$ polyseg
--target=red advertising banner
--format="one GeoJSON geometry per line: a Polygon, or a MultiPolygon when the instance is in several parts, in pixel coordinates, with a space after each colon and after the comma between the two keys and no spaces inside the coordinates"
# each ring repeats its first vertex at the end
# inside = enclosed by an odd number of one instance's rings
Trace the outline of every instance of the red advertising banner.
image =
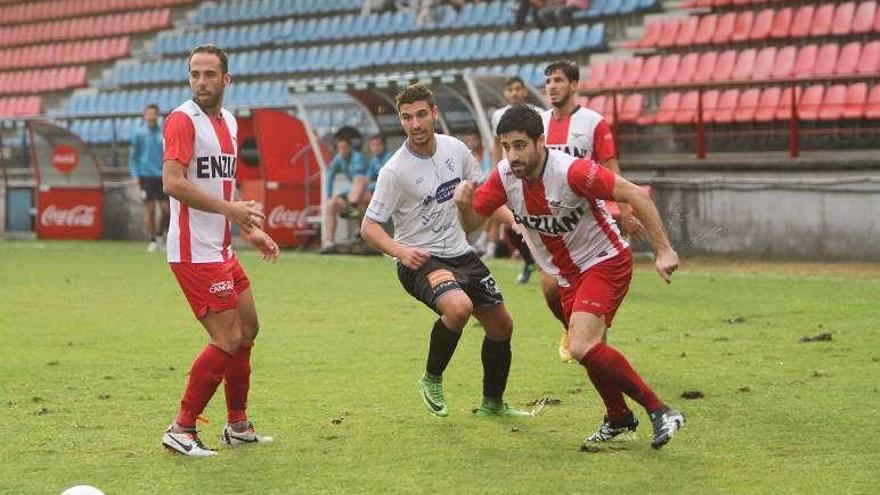
{"type": "Polygon", "coordinates": [[[253,117],[248,116],[236,116],[238,126],[237,137],[238,144],[237,175],[237,181],[243,181],[260,180],[262,177],[260,161],[254,127],[253,117]]]}
{"type": "Polygon", "coordinates": [[[103,225],[103,193],[101,189],[91,188],[59,188],[38,189],[37,198],[37,207],[36,230],[39,239],[97,239],[101,237],[103,225]]]}
{"type": "Polygon", "coordinates": [[[307,206],[305,186],[303,184],[285,185],[280,184],[274,188],[267,188],[265,192],[265,204],[264,211],[266,218],[264,229],[280,246],[289,247],[296,247],[308,241],[316,235],[317,231],[313,224],[309,224],[309,217],[320,217],[320,207],[318,202],[307,206]]]}

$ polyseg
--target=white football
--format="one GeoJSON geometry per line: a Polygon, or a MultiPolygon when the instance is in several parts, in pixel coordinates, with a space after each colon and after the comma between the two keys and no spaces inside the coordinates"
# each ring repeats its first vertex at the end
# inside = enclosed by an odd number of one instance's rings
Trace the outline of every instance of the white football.
{"type": "Polygon", "coordinates": [[[92,486],[86,485],[79,485],[68,488],[60,494],[62,495],[105,495],[104,492],[99,489],[92,486]]]}

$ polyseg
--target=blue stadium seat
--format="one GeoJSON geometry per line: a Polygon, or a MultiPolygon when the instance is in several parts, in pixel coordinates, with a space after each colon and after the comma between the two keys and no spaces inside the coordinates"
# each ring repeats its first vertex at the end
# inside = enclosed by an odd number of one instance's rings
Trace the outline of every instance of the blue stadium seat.
{"type": "Polygon", "coordinates": [[[605,27],[604,23],[599,23],[592,26],[590,29],[587,47],[588,48],[594,51],[599,50],[607,50],[607,43],[605,35],[605,27]]]}
{"type": "Polygon", "coordinates": [[[522,43],[518,47],[515,53],[516,56],[528,56],[538,50],[538,44],[541,34],[541,30],[536,28],[527,31],[522,43]]]}
{"type": "Polygon", "coordinates": [[[503,51],[500,58],[511,58],[515,56],[519,50],[522,45],[526,35],[526,31],[522,30],[518,30],[513,32],[510,37],[509,42],[506,46],[503,47],[503,51]]]}
{"type": "Polygon", "coordinates": [[[606,0],[605,5],[601,13],[606,16],[613,16],[621,14],[622,0],[606,0]]]}
{"type": "Polygon", "coordinates": [[[558,29],[556,35],[554,42],[554,46],[559,47],[556,49],[563,51],[567,51],[571,49],[569,45],[571,37],[572,31],[573,31],[571,26],[565,26],[558,29]]]}
{"type": "Polygon", "coordinates": [[[490,50],[484,58],[490,60],[502,58],[505,51],[511,42],[511,32],[507,31],[502,31],[495,37],[493,45],[490,50]]]}
{"type": "Polygon", "coordinates": [[[579,20],[582,18],[596,18],[602,16],[604,10],[607,3],[614,0],[593,0],[590,5],[589,9],[585,11],[576,12],[573,16],[574,20],[579,20]]]}
{"type": "Polygon", "coordinates": [[[455,61],[467,61],[474,60],[474,56],[479,47],[480,35],[479,33],[473,33],[466,36],[462,46],[462,50],[458,52],[454,58],[455,61]]]}
{"type": "Polygon", "coordinates": [[[578,52],[587,48],[590,42],[590,25],[582,24],[575,28],[571,35],[569,43],[570,49],[574,52],[578,52]]]}
{"type": "Polygon", "coordinates": [[[473,60],[488,60],[495,47],[495,33],[490,32],[488,33],[484,33],[479,39],[477,48],[469,59],[473,60]]]}
{"type": "Polygon", "coordinates": [[[553,27],[549,27],[541,31],[537,42],[529,53],[525,53],[524,55],[534,55],[543,56],[551,53],[555,53],[564,48],[560,46],[555,45],[554,42],[557,36],[557,28],[553,27]]]}
{"type": "Polygon", "coordinates": [[[618,13],[621,15],[626,15],[634,13],[635,11],[639,9],[639,0],[622,0],[622,2],[618,13]]]}
{"type": "Polygon", "coordinates": [[[642,11],[647,11],[658,10],[659,6],[658,0],[639,0],[638,9],[642,11]]]}

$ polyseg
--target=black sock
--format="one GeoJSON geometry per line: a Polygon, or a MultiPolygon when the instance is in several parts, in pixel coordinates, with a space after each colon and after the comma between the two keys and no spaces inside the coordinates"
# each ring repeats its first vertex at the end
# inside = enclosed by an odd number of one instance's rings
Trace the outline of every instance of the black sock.
{"type": "Polygon", "coordinates": [[[484,372],[483,385],[483,395],[485,398],[496,399],[500,402],[505,390],[511,362],[511,344],[509,339],[501,342],[491,340],[484,337],[481,354],[484,372]]]}
{"type": "Polygon", "coordinates": [[[439,317],[434,324],[431,334],[429,350],[426,368],[426,372],[439,378],[443,374],[455,350],[461,334],[452,331],[448,329],[439,317]]]}

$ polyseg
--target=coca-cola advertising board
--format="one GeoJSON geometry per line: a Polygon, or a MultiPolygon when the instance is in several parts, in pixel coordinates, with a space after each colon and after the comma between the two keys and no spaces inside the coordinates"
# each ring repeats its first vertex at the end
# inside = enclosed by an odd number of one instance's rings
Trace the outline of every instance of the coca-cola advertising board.
{"type": "Polygon", "coordinates": [[[316,228],[307,220],[311,216],[320,216],[320,205],[307,206],[304,186],[300,184],[280,185],[276,188],[267,188],[265,192],[266,201],[264,211],[266,218],[264,226],[265,230],[279,245],[287,247],[297,247],[317,234],[316,228]]]}
{"type": "Polygon", "coordinates": [[[36,228],[37,236],[42,239],[96,239],[101,237],[103,213],[102,206],[102,190],[93,188],[51,188],[39,191],[37,198],[37,209],[36,228]]]}

